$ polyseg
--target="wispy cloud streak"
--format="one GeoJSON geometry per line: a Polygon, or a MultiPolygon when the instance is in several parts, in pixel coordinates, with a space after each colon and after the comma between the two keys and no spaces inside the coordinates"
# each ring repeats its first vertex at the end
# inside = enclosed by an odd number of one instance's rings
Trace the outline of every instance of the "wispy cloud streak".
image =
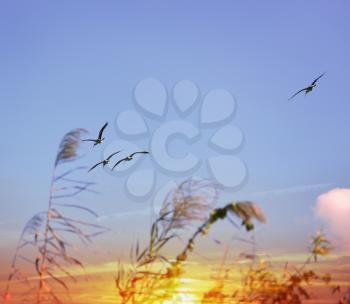
{"type": "Polygon", "coordinates": [[[107,214],[102,215],[97,218],[98,221],[100,222],[109,220],[114,219],[121,219],[126,218],[124,219],[130,220],[129,216],[130,217],[134,216],[135,217],[144,216],[148,216],[155,212],[154,211],[151,207],[144,207],[139,209],[131,211],[118,212],[107,214]]]}
{"type": "Polygon", "coordinates": [[[334,184],[330,183],[318,183],[320,184],[299,185],[290,187],[274,189],[256,192],[250,193],[253,195],[265,196],[266,195],[273,195],[277,196],[282,195],[287,195],[299,193],[304,193],[312,191],[319,191],[334,186],[334,184]]]}

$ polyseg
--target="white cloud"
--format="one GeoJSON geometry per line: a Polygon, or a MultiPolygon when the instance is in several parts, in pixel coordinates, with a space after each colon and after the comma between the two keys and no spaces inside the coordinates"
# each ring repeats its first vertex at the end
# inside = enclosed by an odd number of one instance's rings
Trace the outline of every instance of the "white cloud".
{"type": "Polygon", "coordinates": [[[350,189],[343,189],[337,188],[319,196],[317,202],[315,212],[317,217],[323,220],[327,223],[329,230],[337,236],[341,242],[341,245],[346,246],[350,246],[350,189]]]}

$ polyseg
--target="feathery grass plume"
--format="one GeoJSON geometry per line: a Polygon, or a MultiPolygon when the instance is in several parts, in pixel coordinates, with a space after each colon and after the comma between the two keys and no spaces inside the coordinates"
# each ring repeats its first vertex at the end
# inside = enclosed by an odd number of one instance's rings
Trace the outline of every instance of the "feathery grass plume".
{"type": "Polygon", "coordinates": [[[56,166],[65,162],[74,161],[78,156],[78,149],[81,143],[82,136],[86,134],[88,132],[84,129],[80,128],[76,129],[74,129],[67,133],[66,134],[63,138],[59,146],[58,152],[56,157],[55,166],[56,168],[56,166]]]}
{"type": "Polygon", "coordinates": [[[115,281],[118,292],[123,304],[130,303],[161,303],[167,299],[171,298],[175,292],[179,282],[178,275],[169,275],[171,270],[176,271],[176,268],[169,258],[164,256],[162,251],[166,245],[188,227],[196,221],[200,221],[206,217],[206,213],[211,210],[216,201],[218,193],[218,185],[208,180],[201,180],[187,179],[175,189],[168,194],[164,200],[158,217],[151,226],[149,243],[141,250],[139,242],[131,250],[130,256],[131,262],[131,266],[127,266],[119,265],[115,281]]]}
{"type": "Polygon", "coordinates": [[[77,150],[81,142],[81,135],[87,132],[83,129],[75,129],[64,136],[59,147],[55,163],[51,184],[47,210],[36,214],[28,221],[22,232],[13,258],[4,296],[4,302],[8,302],[12,299],[25,303],[62,303],[62,297],[69,298],[69,281],[76,282],[76,276],[69,271],[71,267],[78,267],[85,273],[84,264],[77,258],[70,254],[73,244],[73,238],[78,239],[87,244],[91,243],[94,237],[104,232],[106,228],[84,219],[91,216],[97,217],[96,213],[87,207],[70,202],[69,199],[74,198],[79,194],[85,192],[95,192],[91,187],[94,183],[77,178],[73,175],[86,167],[76,167],[57,175],[59,165],[74,160],[79,156],[77,150]],[[19,293],[11,290],[12,283],[23,283],[25,291],[19,293]],[[75,209],[81,212],[79,218],[75,218],[68,215],[68,209],[75,209]]]}
{"type": "Polygon", "coordinates": [[[164,201],[159,215],[162,217],[162,221],[163,226],[168,226],[168,229],[184,229],[189,225],[196,221],[202,221],[206,218],[206,213],[213,208],[214,203],[217,201],[219,186],[211,181],[206,179],[198,179],[198,180],[190,178],[186,180],[173,190],[168,193],[164,201]]]}
{"type": "Polygon", "coordinates": [[[202,225],[197,229],[189,240],[183,251],[177,258],[177,262],[181,262],[187,260],[187,253],[193,250],[194,246],[195,239],[200,235],[204,235],[208,234],[210,228],[214,224],[219,220],[223,220],[227,218],[233,223],[234,223],[230,216],[234,215],[242,220],[242,225],[244,225],[247,231],[254,229],[253,218],[261,222],[266,222],[266,218],[263,212],[255,203],[251,202],[244,201],[242,202],[237,202],[228,204],[223,207],[214,209],[211,213],[208,219],[204,221],[202,225]]]}
{"type": "Polygon", "coordinates": [[[263,223],[267,222],[266,221],[266,217],[262,211],[255,203],[247,201],[243,202],[233,203],[227,206],[229,212],[235,215],[241,219],[242,223],[241,224],[245,226],[248,232],[249,231],[255,228],[253,224],[251,220],[255,219],[263,223]]]}
{"type": "Polygon", "coordinates": [[[326,238],[325,234],[321,231],[318,231],[315,236],[311,237],[311,242],[310,251],[315,262],[318,260],[318,256],[323,256],[328,254],[331,252],[332,248],[330,241],[326,238]]]}

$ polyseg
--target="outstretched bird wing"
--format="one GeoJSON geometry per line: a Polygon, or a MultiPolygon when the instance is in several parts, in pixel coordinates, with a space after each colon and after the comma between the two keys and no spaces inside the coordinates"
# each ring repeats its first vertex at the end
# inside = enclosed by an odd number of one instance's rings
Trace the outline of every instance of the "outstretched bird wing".
{"type": "Polygon", "coordinates": [[[307,87],[305,88],[304,88],[300,90],[290,97],[289,100],[293,99],[295,96],[302,92],[307,90],[309,88],[307,87]]]}
{"type": "Polygon", "coordinates": [[[139,152],[135,152],[130,155],[130,157],[132,157],[137,154],[149,154],[149,152],[147,151],[137,151],[139,152]]]}
{"type": "Polygon", "coordinates": [[[107,127],[108,123],[107,121],[103,126],[99,132],[98,138],[101,139],[105,128],[107,127]]]}
{"type": "Polygon", "coordinates": [[[86,142],[84,141],[89,141],[96,142],[96,140],[94,139],[86,139],[82,140],[82,141],[86,142]]]}
{"type": "Polygon", "coordinates": [[[311,85],[317,84],[316,83],[319,79],[325,75],[325,73],[322,74],[313,81],[311,85]]]}
{"type": "Polygon", "coordinates": [[[123,150],[118,150],[120,151],[115,152],[108,156],[106,160],[109,160],[115,155],[122,151],[123,150]]]}
{"type": "Polygon", "coordinates": [[[98,163],[91,167],[88,171],[89,172],[104,162],[102,161],[98,163]]]}
{"type": "Polygon", "coordinates": [[[113,166],[112,170],[114,170],[115,167],[122,162],[126,160],[126,158],[124,158],[120,160],[113,166]]]}

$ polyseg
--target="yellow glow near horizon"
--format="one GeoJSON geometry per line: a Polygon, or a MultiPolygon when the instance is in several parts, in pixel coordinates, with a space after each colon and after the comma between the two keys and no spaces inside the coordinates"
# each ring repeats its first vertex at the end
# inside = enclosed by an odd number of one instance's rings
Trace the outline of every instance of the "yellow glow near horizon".
{"type": "Polygon", "coordinates": [[[171,300],[167,300],[162,304],[195,304],[199,302],[199,299],[194,295],[193,294],[179,293],[180,294],[176,294],[171,300]]]}

